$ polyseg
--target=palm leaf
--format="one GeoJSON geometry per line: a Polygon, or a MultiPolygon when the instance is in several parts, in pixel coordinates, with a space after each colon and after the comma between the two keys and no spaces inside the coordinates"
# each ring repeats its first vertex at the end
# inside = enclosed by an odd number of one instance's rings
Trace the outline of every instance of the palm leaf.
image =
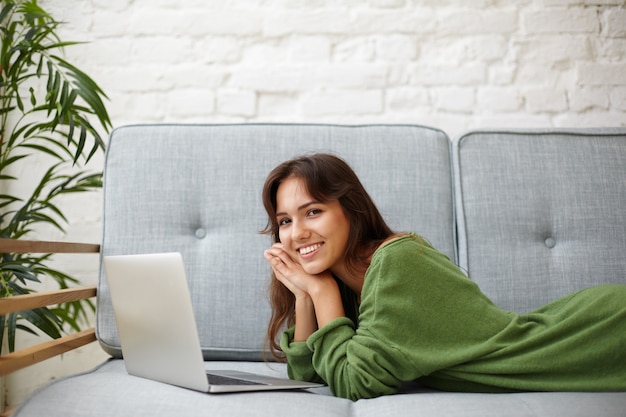
{"type": "MultiPolygon", "coordinates": [[[[22,199],[9,193],[0,194],[0,236],[15,239],[24,238],[43,225],[50,225],[63,232],[68,220],[59,203],[65,194],[95,190],[102,185],[102,174],[86,172],[79,163],[87,164],[97,152],[106,148],[98,130],[108,132],[112,125],[105,105],[106,95],[94,80],[63,57],[63,50],[79,43],[60,40],[56,32],[61,23],[55,20],[33,0],[7,0],[0,5],[0,181],[20,181],[6,170],[23,162],[35,155],[45,155],[44,161],[52,160],[51,165],[44,165],[39,181],[22,199]],[[63,174],[72,166],[77,166],[70,175],[63,174]]],[[[15,349],[15,333],[21,331],[32,333],[37,329],[51,337],[60,337],[64,324],[77,330],[81,319],[86,319],[95,306],[89,300],[0,317],[0,347],[5,342],[11,352],[15,349]]],[[[64,273],[48,267],[51,254],[35,255],[0,254],[0,296],[30,293],[36,281],[51,280],[62,289],[75,284],[79,281],[64,273]]]]}

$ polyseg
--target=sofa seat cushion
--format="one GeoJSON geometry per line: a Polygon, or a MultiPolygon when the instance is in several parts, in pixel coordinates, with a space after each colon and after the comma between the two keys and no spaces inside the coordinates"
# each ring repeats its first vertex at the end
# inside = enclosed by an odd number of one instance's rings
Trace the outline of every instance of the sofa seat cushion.
{"type": "MultiPolygon", "coordinates": [[[[585,417],[599,415],[605,417],[623,417],[626,406],[626,396],[622,393],[536,393],[488,394],[449,393],[425,389],[416,384],[407,384],[399,394],[354,402],[330,396],[327,387],[303,391],[291,391],[221,394],[207,394],[128,375],[122,360],[111,359],[90,372],[65,378],[46,386],[29,399],[15,412],[14,417],[65,417],[70,415],[85,417],[117,416],[150,417],[171,416],[176,417],[223,416],[311,416],[330,417],[426,416],[502,417],[533,417],[539,415],[555,417],[585,417]]],[[[283,364],[255,362],[206,362],[206,369],[235,369],[275,376],[285,376],[287,370],[283,364]]]]}

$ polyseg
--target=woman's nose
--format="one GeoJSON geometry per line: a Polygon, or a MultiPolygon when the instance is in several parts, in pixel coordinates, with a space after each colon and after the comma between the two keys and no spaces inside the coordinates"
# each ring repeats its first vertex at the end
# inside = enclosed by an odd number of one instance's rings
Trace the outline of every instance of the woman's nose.
{"type": "Polygon", "coordinates": [[[294,221],[292,225],[292,240],[296,241],[305,239],[309,237],[310,233],[308,229],[304,223],[299,221],[294,221]]]}

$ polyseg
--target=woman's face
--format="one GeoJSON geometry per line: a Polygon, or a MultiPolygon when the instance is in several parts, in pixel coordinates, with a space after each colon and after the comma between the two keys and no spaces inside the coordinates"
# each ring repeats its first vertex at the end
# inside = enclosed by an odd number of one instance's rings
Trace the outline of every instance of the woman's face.
{"type": "Polygon", "coordinates": [[[344,269],[344,255],[349,236],[350,225],[342,207],[337,200],[325,203],[319,202],[309,195],[305,183],[301,178],[289,177],[279,185],[276,196],[277,212],[276,217],[279,227],[279,237],[284,249],[295,261],[299,263],[308,274],[317,274],[328,270],[339,276],[344,269]]]}

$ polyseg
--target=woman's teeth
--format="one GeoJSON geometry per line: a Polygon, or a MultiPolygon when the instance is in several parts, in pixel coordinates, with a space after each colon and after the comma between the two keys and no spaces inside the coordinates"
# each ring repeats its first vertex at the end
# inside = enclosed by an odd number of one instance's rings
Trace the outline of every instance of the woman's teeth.
{"type": "Polygon", "coordinates": [[[299,249],[299,253],[302,255],[305,255],[314,251],[320,248],[321,246],[321,244],[317,244],[311,246],[299,249]]]}

